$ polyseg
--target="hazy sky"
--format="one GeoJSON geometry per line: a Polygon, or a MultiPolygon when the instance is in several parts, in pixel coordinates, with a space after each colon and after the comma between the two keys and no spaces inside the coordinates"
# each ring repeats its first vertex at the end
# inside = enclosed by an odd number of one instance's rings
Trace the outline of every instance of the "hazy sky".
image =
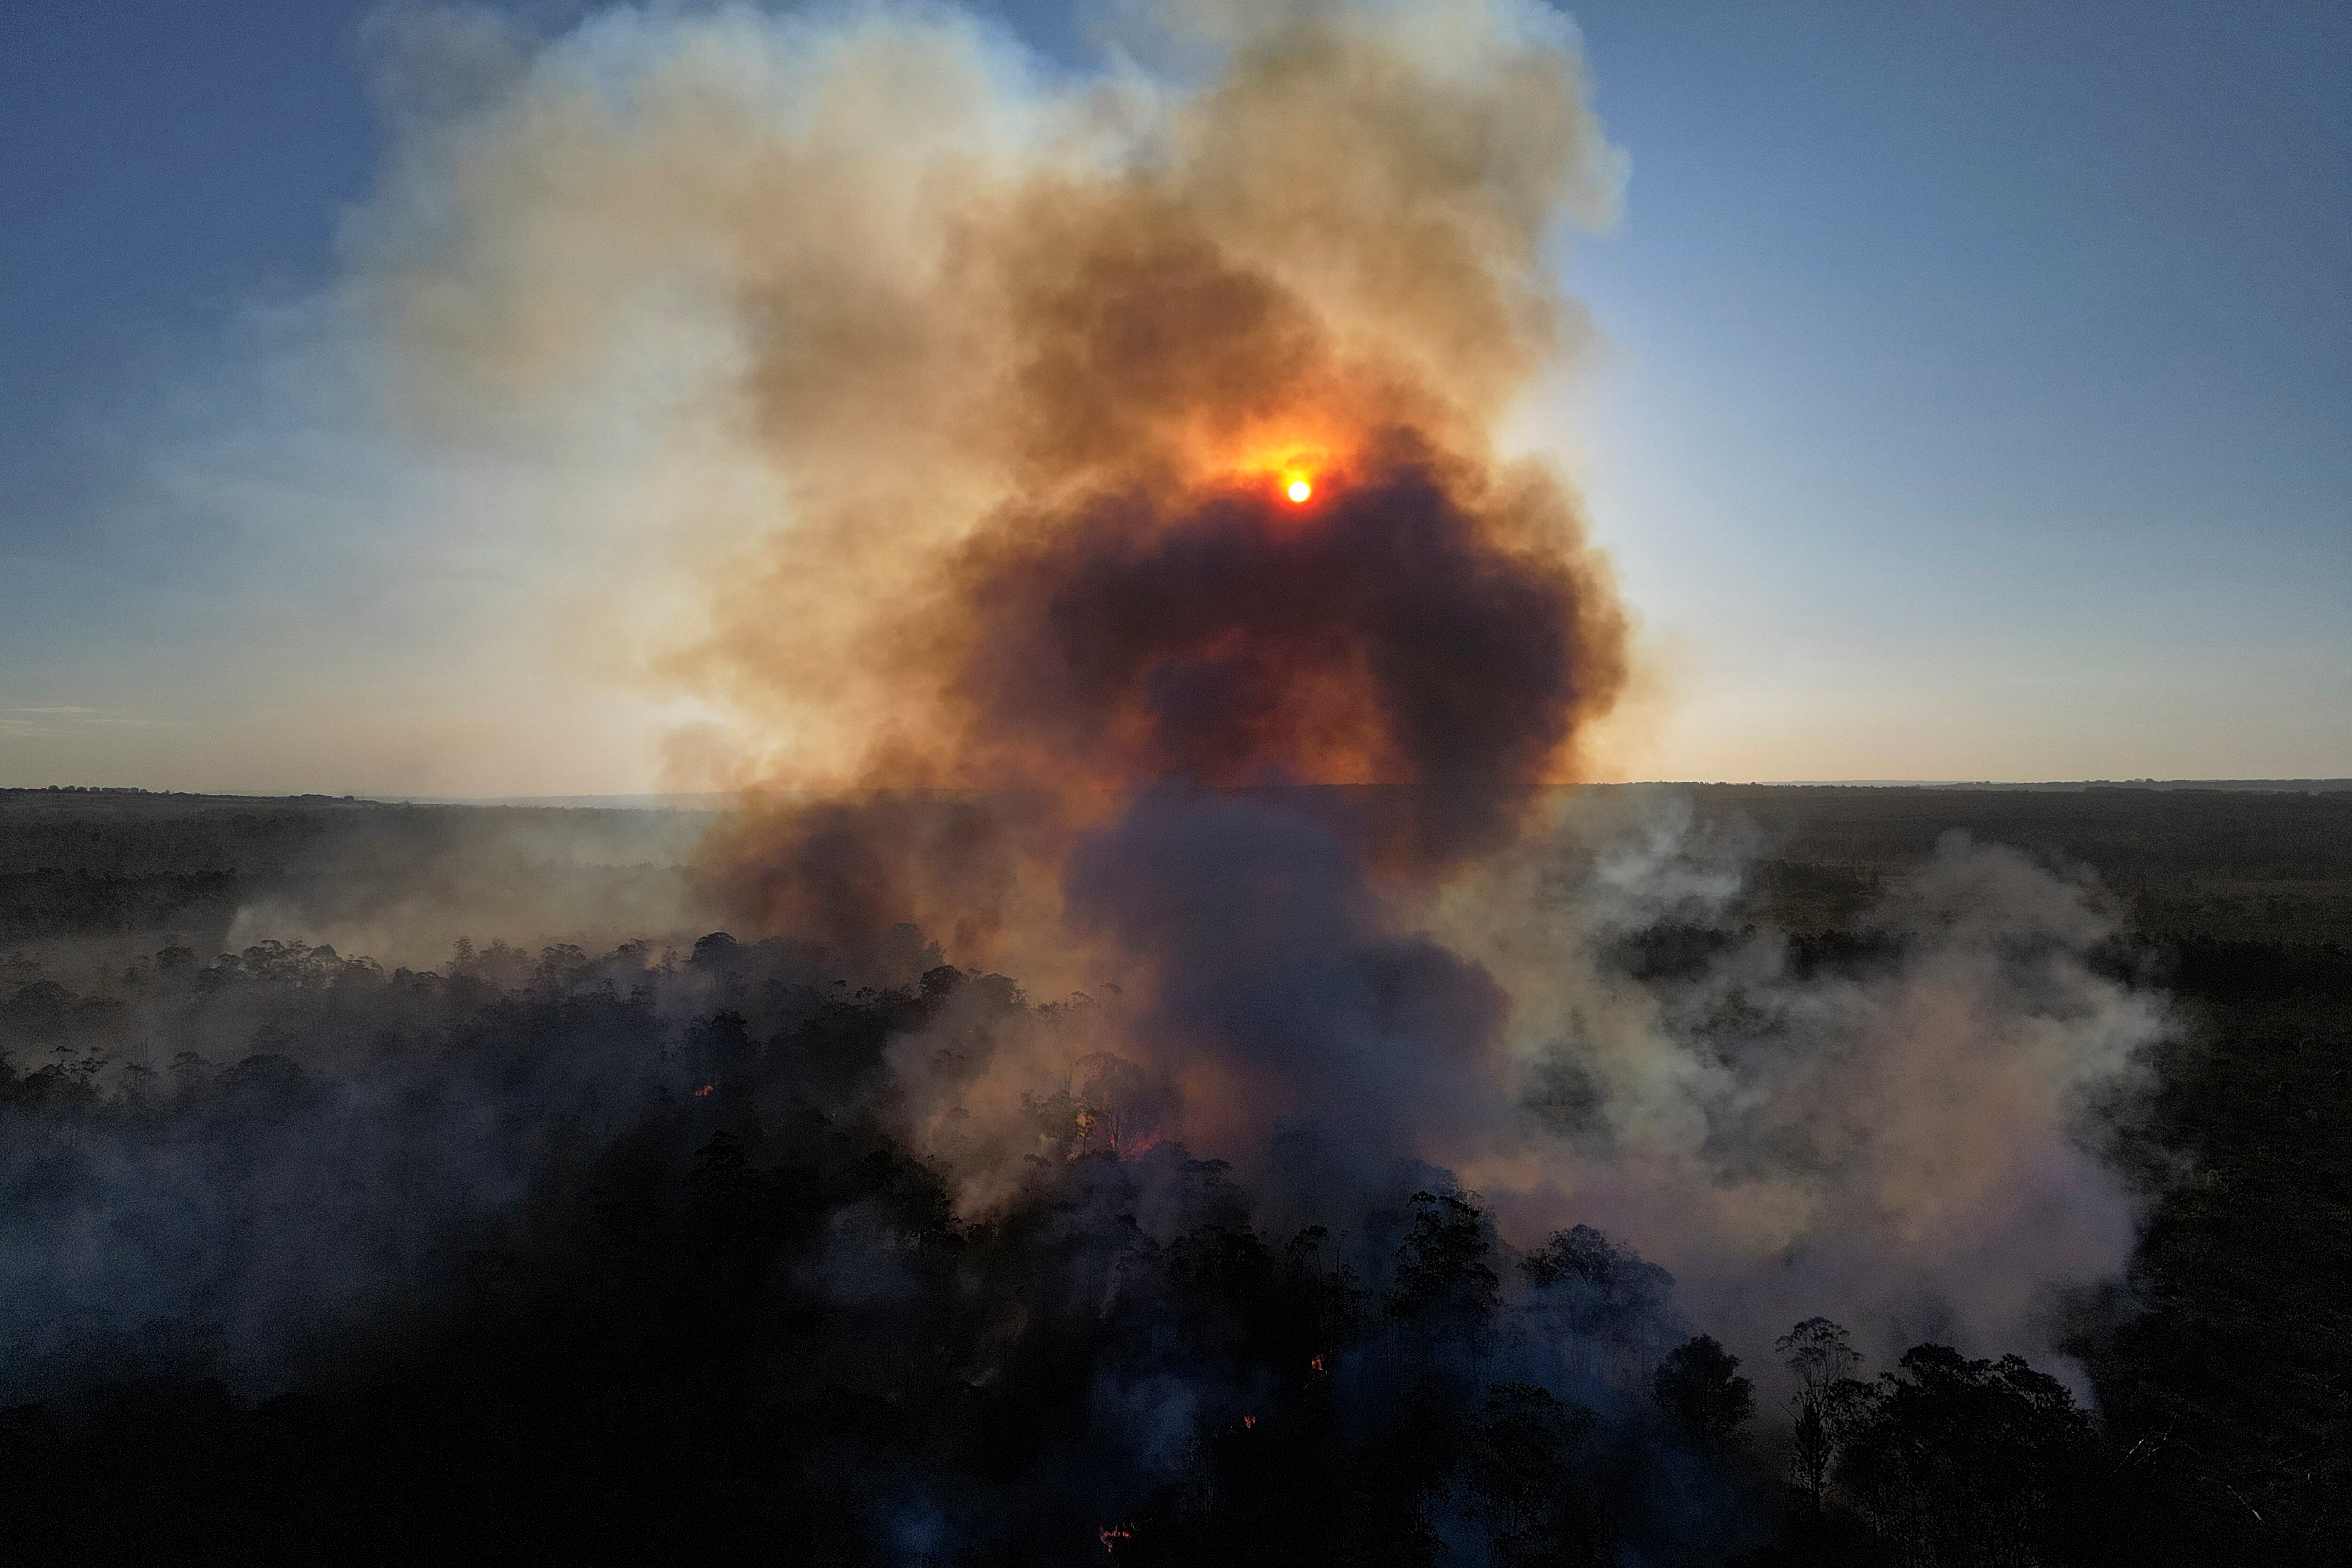
{"type": "MultiPolygon", "coordinates": [[[[1528,418],[1531,435],[1569,448],[1645,630],[1658,689],[1617,739],[1628,772],[1670,778],[2041,778],[2352,775],[2352,11],[2337,3],[1707,4],[1612,0],[1577,6],[1601,116],[1631,163],[1622,221],[1565,262],[1606,346],[1595,369],[1528,418]]],[[[437,484],[458,517],[481,472],[420,477],[380,447],[347,447],[315,366],[287,347],[313,341],[347,213],[371,192],[383,151],[370,5],[332,0],[98,0],[9,7],[0,21],[0,783],[443,794],[570,794],[646,788],[660,736],[682,716],[603,668],[593,598],[546,587],[558,528],[505,539],[377,530],[370,507],[396,491],[404,516],[430,512],[437,484]]],[[[1066,10],[1014,8],[1024,35],[1067,61],[1082,49],[1066,10]]],[[[575,7],[524,5],[529,26],[559,32],[575,7]]]]}

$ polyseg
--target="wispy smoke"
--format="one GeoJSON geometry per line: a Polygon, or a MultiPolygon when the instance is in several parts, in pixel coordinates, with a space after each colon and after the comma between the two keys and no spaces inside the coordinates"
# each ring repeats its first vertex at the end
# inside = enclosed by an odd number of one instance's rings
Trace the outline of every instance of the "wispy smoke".
{"type": "Polygon", "coordinates": [[[2104,1159],[2117,1115],[2130,1113],[2140,1058],[2167,1024],[2161,1000],[2102,971],[2098,958],[2116,928],[2096,889],[2035,866],[2013,851],[1949,837],[1928,862],[1895,882],[1827,949],[1760,921],[1746,882],[1754,850],[1693,819],[1685,802],[1643,791],[1566,813],[1551,849],[1459,919],[1514,994],[1519,1101],[1545,1128],[1534,1153],[1496,1140],[1486,1185],[1530,1225],[1568,1213],[1640,1240],[1727,1330],[1755,1333],[1830,1300],[1884,1352],[1927,1336],[2045,1351],[2064,1292],[2118,1276],[2135,1240],[2140,1199],[2104,1159]]]}

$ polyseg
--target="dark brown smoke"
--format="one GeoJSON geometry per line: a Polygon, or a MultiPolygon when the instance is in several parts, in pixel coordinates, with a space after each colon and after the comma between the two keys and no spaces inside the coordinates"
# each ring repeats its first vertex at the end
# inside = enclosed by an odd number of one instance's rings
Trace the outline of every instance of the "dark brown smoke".
{"type": "Polygon", "coordinates": [[[1570,335],[1543,243],[1601,184],[1605,162],[1568,37],[1512,6],[1461,8],[1442,44],[1406,11],[1299,5],[1212,26],[1222,68],[1128,114],[1109,148],[1011,166],[941,163],[918,204],[939,250],[909,278],[900,257],[875,278],[796,265],[750,292],[759,332],[751,410],[794,492],[794,516],[721,580],[709,631],[677,671],[753,721],[754,745],[728,782],[790,791],[712,840],[706,883],[740,924],[833,941],[905,920],[934,931],[961,963],[996,959],[1021,889],[1053,885],[1073,842],[1135,789],[1379,786],[1340,810],[1353,848],[1384,871],[1432,875],[1507,847],[1535,787],[1577,776],[1580,737],[1626,681],[1626,621],[1565,483],[1538,466],[1498,459],[1496,427],[1570,335]],[[1063,797],[1061,833],[994,822],[991,805],[837,795],[849,790],[1041,792],[1063,797]]]}
{"type": "Polygon", "coordinates": [[[1500,498],[1476,467],[1437,452],[1413,431],[1374,432],[1350,464],[1315,474],[1312,497],[1294,505],[1269,477],[1198,487],[1134,485],[1082,497],[1062,509],[1010,510],[973,542],[952,565],[953,600],[940,646],[957,761],[981,778],[1112,790],[1171,778],[1218,788],[1303,783],[1407,786],[1417,807],[1402,850],[1434,865],[1503,841],[1508,807],[1537,784],[1564,774],[1579,721],[1607,704],[1622,679],[1622,623],[1605,590],[1574,563],[1518,542],[1538,534],[1538,520],[1570,521],[1559,492],[1536,484],[1500,498]]]}
{"type": "Polygon", "coordinates": [[[1008,921],[1021,919],[1024,884],[1061,836],[1059,804],[1048,796],[996,792],[977,798],[940,793],[866,793],[782,803],[737,813],[709,834],[699,849],[696,879],[704,901],[727,912],[737,929],[804,942],[835,974],[863,982],[887,977],[887,957],[905,947],[893,933],[908,927],[966,962],[995,954],[1008,921]]]}

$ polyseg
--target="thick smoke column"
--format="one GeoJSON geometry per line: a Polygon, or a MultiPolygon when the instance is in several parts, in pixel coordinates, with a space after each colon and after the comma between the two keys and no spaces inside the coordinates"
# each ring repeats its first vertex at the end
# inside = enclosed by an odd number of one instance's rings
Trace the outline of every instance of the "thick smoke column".
{"type": "MultiPolygon", "coordinates": [[[[1540,466],[1501,459],[1491,431],[1536,375],[1557,363],[1572,313],[1556,289],[1546,245],[1606,194],[1611,156],[1586,109],[1572,34],[1536,10],[1471,5],[1444,11],[1286,7],[1209,26],[1202,75],[1097,99],[1088,128],[982,166],[947,153],[890,237],[938,236],[938,257],[882,309],[839,276],[754,285],[749,391],[757,427],[794,493],[791,517],[732,572],[713,626],[677,664],[774,726],[743,778],[768,785],[862,785],[899,792],[756,809],[709,846],[707,883],[740,930],[819,941],[852,967],[872,934],[911,922],[961,963],[1001,964],[1031,984],[1118,982],[1125,1003],[1095,1047],[1139,1063],[1166,1088],[1166,1134],[1244,1155],[1283,1117],[1312,1122],[1380,1154],[1450,1155],[1507,1116],[1504,995],[1478,964],[1416,933],[1413,911],[1438,888],[1517,845],[1540,787],[1573,777],[1582,728],[1610,706],[1626,677],[1626,623],[1565,483],[1540,466]],[[841,429],[843,407],[904,376],[871,428],[841,429]],[[908,788],[988,791],[984,797],[908,798],[908,788]]],[[[919,28],[857,42],[845,60],[928,58],[943,36],[919,28]]],[[[1043,1058],[1022,1064],[1043,1088],[1073,1069],[1043,1058]]],[[[877,127],[891,155],[926,155],[877,127]]]]}
{"type": "MultiPolygon", "coordinates": [[[[1463,6],[1443,16],[1279,7],[1213,37],[1223,58],[1206,83],[1105,96],[1090,106],[1110,124],[986,166],[941,153],[888,242],[935,256],[887,301],[865,299],[865,279],[786,277],[751,289],[753,415],[794,495],[792,519],[733,574],[714,629],[679,665],[775,725],[753,783],[1116,791],[1172,778],[1208,787],[1302,783],[1413,785],[1417,803],[1380,835],[1381,854],[1432,867],[1507,842],[1517,802],[1572,771],[1579,724],[1606,708],[1624,679],[1623,622],[1564,486],[1538,469],[1497,464],[1488,428],[1557,351],[1566,312],[1549,279],[1543,242],[1603,188],[1607,153],[1580,101],[1578,63],[1562,26],[1513,7],[1463,6]],[[870,397],[872,423],[840,424],[870,397]]],[[[852,45],[846,74],[877,51],[907,66],[953,40],[919,28],[852,45]]],[[[790,182],[776,199],[798,206],[826,195],[790,182]]],[[[880,126],[888,157],[924,154],[880,126]]],[[[757,862],[756,845],[734,844],[726,863],[757,862]]]]}
{"type": "MultiPolygon", "coordinates": [[[[738,1169],[761,1137],[830,1150],[854,1127],[883,1153],[874,1217],[792,1245],[832,1260],[793,1284],[857,1315],[936,1264],[938,1301],[962,1301],[947,1259],[1003,1215],[1060,1213],[1061,1182],[1091,1194],[1066,1223],[1075,1283],[1050,1306],[1099,1327],[1133,1260],[1201,1228],[1354,1226],[1285,1262],[1293,1281],[1384,1280],[1415,1311],[1407,1233],[1483,1259],[1474,1188],[1517,1245],[1589,1221],[1664,1264],[1751,1367],[1791,1320],[1825,1311],[1853,1321],[1874,1357],[1914,1333],[1948,1333],[1971,1352],[2035,1347],[2054,1290],[2113,1277],[2131,1244],[2132,1199],[2098,1159],[2092,1113],[2157,1027],[2152,1009],[2087,962],[2106,930],[2095,895],[2002,853],[1953,847],[1871,917],[1880,946],[1843,968],[1804,964],[1744,911],[1744,847],[1710,842],[1656,798],[1564,798],[1584,741],[1628,680],[1629,628],[1565,478],[1504,450],[1497,433],[1519,399],[1576,355],[1581,323],[1555,282],[1559,240],[1609,211],[1618,166],[1587,107],[1573,30],[1537,5],[1465,3],[1174,8],[1135,63],[1068,79],[955,12],[863,10],[831,19],[616,10],[538,48],[464,20],[408,19],[414,114],[384,194],[352,225],[352,272],[334,301],[407,437],[497,459],[544,507],[611,488],[695,567],[633,585],[612,641],[656,624],[648,677],[706,713],[676,746],[676,782],[768,791],[700,847],[696,884],[729,931],[679,959],[552,952],[536,972],[386,976],[298,951],[157,982],[125,1037],[157,1069],[248,980],[324,1039],[332,1093],[269,1069],[199,1082],[169,1103],[217,1116],[269,1178],[191,1265],[161,1245],[9,1310],[62,1322],[89,1296],[110,1333],[145,1316],[226,1321],[240,1374],[265,1387],[287,1357],[283,1323],[331,1323],[456,1237],[493,1231],[544,1168],[603,1194],[647,1102],[706,1221],[757,1230],[761,1182],[845,1183],[837,1172],[738,1169]],[[400,1223],[385,1256],[281,1279],[266,1221],[290,1205],[322,1258],[400,1223]],[[1698,956],[1655,973],[1631,955],[1665,929],[1698,956]]],[[[125,1104],[126,1154],[26,1225],[27,1258],[172,1185],[184,1115],[125,1104]]],[[[1199,1366],[1145,1367],[1146,1335],[1099,1397],[1155,1415],[1103,1421],[1156,1481],[1212,1395],[1199,1366]]],[[[1641,1287],[1616,1390],[1643,1409],[1667,1315],[1650,1277],[1591,1237],[1518,1280],[1547,1312],[1614,1268],[1641,1287]]],[[[1593,1399],[1595,1343],[1553,1334],[1514,1373],[1593,1399]]],[[[999,1340],[1026,1355],[1018,1329],[976,1323],[940,1387],[982,1387],[999,1340]]]]}
{"type": "MultiPolygon", "coordinates": [[[[1670,793],[1566,788],[1630,675],[1630,626],[1566,478],[1500,441],[1512,410],[1579,347],[1558,245],[1608,211],[1616,177],[1564,18],[1511,0],[1171,6],[1110,69],[1067,79],[954,11],[610,11],[541,46],[468,18],[408,15],[404,134],[327,315],[373,372],[384,428],[478,476],[541,515],[635,513],[644,565],[578,633],[703,715],[676,741],[675,783],[751,792],[694,850],[675,929],[610,949],[472,947],[426,973],[272,941],[209,962],[178,943],[101,971],[11,960],[0,1027],[0,1322],[12,1400],[84,1400],[102,1382],[159,1378],[204,1461],[277,1523],[305,1473],[362,1519],[532,1552],[665,1559],[764,1536],[841,1563],[1612,1562],[1725,1560],[1770,1531],[1773,1454],[1734,1436],[1791,1321],[1834,1315],[1876,1368],[1917,1337],[2047,1356],[2066,1297],[2121,1272],[2137,1212],[2099,1138],[2160,1015],[2095,961],[2111,928],[2095,888],[1958,840],[1890,886],[1826,953],[1775,931],[1746,882],[1759,848],[1691,820],[1670,793]]],[[[81,1531],[124,1431],[151,1428],[137,1386],[81,1426],[0,1423],[54,1531],[81,1531]]],[[[2055,1385],[2003,1364],[2067,1452],[2085,1429],[2055,1385]]]]}
{"type": "MultiPolygon", "coordinates": [[[[717,717],[680,747],[681,781],[803,790],[947,788],[1110,794],[1175,778],[1205,788],[1312,783],[1404,786],[1346,829],[1360,851],[1390,870],[1438,870],[1507,846],[1535,787],[1574,776],[1580,735],[1625,680],[1625,621],[1560,479],[1498,454],[1494,431],[1518,398],[1575,347],[1581,321],[1556,285],[1557,240],[1609,211],[1618,167],[1586,105],[1573,28],[1538,5],[1171,7],[1136,44],[1167,64],[1066,79],[954,13],[861,12],[836,22],[608,16],[557,47],[488,71],[483,102],[414,138],[353,295],[384,329],[397,406],[423,424],[593,427],[643,388],[598,392],[653,367],[677,446],[742,476],[709,535],[758,536],[709,567],[710,598],[677,616],[660,668],[717,717]]],[[[1070,831],[1108,807],[1065,805],[1063,825],[854,823],[836,804],[749,821],[709,855],[712,886],[745,923],[835,937],[914,920],[982,963],[1042,957],[1070,831]],[[908,853],[910,830],[946,854],[908,853]]]]}
{"type": "Polygon", "coordinates": [[[703,477],[657,514],[695,521],[708,560],[653,662],[710,716],[678,745],[679,782],[775,789],[705,845],[701,887],[737,933],[811,942],[852,983],[887,984],[909,924],[955,964],[1004,971],[1043,998],[1087,990],[1099,1006],[950,1072],[920,1038],[895,1048],[907,1133],[950,1163],[975,1213],[1019,1181],[1027,1097],[1084,1086],[1083,1060],[1119,1060],[1149,1082],[1154,1135],[1248,1162],[1276,1123],[1316,1126],[1360,1162],[1416,1157],[1460,1172],[1527,1230],[1596,1216],[1728,1298],[1755,1268],[1888,1317],[2026,1339],[2049,1286],[2101,1278],[2122,1262],[2132,1206],[2078,1135],[2087,1108],[2155,1028],[2150,1013],[2084,966],[2103,925],[2079,889],[1960,851],[1885,911],[1885,962],[1863,978],[1790,973],[1770,937],[1717,943],[1706,972],[1662,994],[1622,972],[1620,939],[1656,921],[1736,927],[1741,856],[1681,841],[1670,816],[1560,810],[1543,787],[1577,777],[1580,742],[1627,679],[1628,627],[1563,478],[1498,447],[1514,402],[1576,355],[1581,320],[1555,280],[1559,241],[1609,211],[1619,167],[1588,109],[1573,30],[1539,6],[1500,4],[1178,7],[1113,70],[1066,79],[955,13],[859,12],[836,22],[616,15],[479,74],[480,101],[421,132],[378,211],[353,295],[381,326],[405,418],[594,433],[619,424],[703,477]],[[1981,932],[2039,931],[2035,971],[1981,932]]]}

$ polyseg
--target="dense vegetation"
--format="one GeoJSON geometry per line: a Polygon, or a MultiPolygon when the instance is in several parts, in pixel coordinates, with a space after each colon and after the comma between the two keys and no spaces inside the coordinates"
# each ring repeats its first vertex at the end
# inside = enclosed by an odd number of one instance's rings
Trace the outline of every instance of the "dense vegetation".
{"type": "MultiPolygon", "coordinates": [[[[1759,909],[1835,963],[1868,950],[1843,923],[1873,883],[1954,825],[2092,863],[2131,900],[2135,927],[2108,962],[2183,1001],[2132,1155],[2158,1201],[2132,1279],[2076,1311],[2095,1415],[2038,1368],[1923,1344],[1892,1368],[1861,1367],[1832,1321],[1796,1324],[1780,1349],[1799,1392],[1787,1410],[1679,1310],[1664,1273],[1585,1227],[1517,1254],[1443,1173],[1403,1168],[1314,1224],[1270,1231],[1230,1170],[1166,1145],[1123,1156],[1094,1144],[1084,1093],[1029,1102],[1030,1176],[988,1223],[959,1222],[940,1173],[892,1139],[886,1047],[919,1022],[976,1066],[1005,1029],[1054,1026],[1006,980],[938,966],[908,938],[903,984],[851,994],[793,945],[708,938],[690,952],[467,950],[430,973],[274,942],[218,960],[160,941],[94,981],[25,946],[0,973],[0,1167],[16,1201],[0,1226],[0,1266],[55,1284],[53,1308],[13,1325],[0,1419],[0,1493],[12,1555],[26,1561],[414,1561],[431,1555],[683,1562],[758,1542],[795,1561],[951,1563],[2324,1563],[2346,1539],[2352,1370],[2340,1281],[2352,1273],[2352,981],[2341,919],[2352,879],[2352,797],[1722,791],[1771,835],[1759,909]],[[168,1037],[185,1051],[152,1076],[123,1070],[135,1040],[168,1037]],[[115,1229],[97,1237],[49,1219],[104,1210],[115,1229]],[[2226,861],[2192,853],[2197,816],[2210,819],[2226,861]],[[194,1171],[205,1205],[166,1200],[194,1171]]],[[[297,862],[239,865],[212,842],[194,870],[164,853],[138,876],[290,877],[297,862]]],[[[89,875],[76,861],[17,845],[18,875],[89,875]]],[[[1677,962],[1671,931],[1628,966],[1677,962]]]]}

